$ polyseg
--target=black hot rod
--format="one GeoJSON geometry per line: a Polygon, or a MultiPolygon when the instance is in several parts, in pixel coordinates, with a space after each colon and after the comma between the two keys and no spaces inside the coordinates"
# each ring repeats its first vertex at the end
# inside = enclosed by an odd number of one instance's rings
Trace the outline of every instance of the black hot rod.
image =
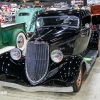
{"type": "Polygon", "coordinates": [[[4,74],[7,76],[14,76],[22,80],[28,84],[32,86],[43,85],[48,85],[52,83],[52,85],[67,86],[72,86],[74,91],[77,92],[80,90],[82,83],[82,78],[85,73],[88,73],[96,59],[98,55],[98,44],[99,34],[97,33],[92,32],[91,13],[87,10],[61,10],[57,11],[49,11],[42,13],[37,16],[36,25],[36,34],[32,36],[32,37],[28,42],[25,56],[21,56],[21,51],[17,48],[5,53],[1,55],[0,56],[0,75],[4,74]]]}

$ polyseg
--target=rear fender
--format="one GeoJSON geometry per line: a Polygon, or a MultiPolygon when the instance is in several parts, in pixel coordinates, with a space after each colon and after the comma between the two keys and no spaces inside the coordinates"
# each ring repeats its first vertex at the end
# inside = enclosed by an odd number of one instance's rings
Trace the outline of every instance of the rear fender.
{"type": "Polygon", "coordinates": [[[12,33],[10,37],[9,42],[10,45],[15,46],[16,45],[16,41],[17,37],[20,32],[23,32],[25,36],[26,36],[24,31],[21,29],[15,29],[13,33],[12,33]]]}
{"type": "Polygon", "coordinates": [[[88,46],[88,48],[93,49],[98,49],[98,41],[100,32],[96,30],[94,30],[91,35],[90,40],[88,46]]]}

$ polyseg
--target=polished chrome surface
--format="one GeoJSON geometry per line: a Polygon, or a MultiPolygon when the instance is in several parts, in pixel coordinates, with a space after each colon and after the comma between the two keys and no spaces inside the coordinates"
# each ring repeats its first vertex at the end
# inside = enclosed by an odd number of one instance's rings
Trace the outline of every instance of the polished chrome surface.
{"type": "Polygon", "coordinates": [[[26,61],[25,59],[26,67],[26,72],[28,79],[31,83],[33,85],[39,84],[37,83],[41,81],[42,81],[42,80],[45,76],[48,70],[48,66],[49,58],[48,60],[49,56],[49,48],[48,44],[44,43],[36,42],[29,42],[27,47],[26,56],[26,61]]]}

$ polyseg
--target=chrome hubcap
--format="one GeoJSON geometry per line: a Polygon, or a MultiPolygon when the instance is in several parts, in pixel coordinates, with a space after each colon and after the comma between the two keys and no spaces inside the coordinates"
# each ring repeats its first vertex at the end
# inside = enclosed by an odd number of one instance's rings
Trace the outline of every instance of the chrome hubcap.
{"type": "Polygon", "coordinates": [[[20,48],[22,48],[24,44],[24,40],[23,36],[19,36],[17,41],[19,49],[20,48]]]}

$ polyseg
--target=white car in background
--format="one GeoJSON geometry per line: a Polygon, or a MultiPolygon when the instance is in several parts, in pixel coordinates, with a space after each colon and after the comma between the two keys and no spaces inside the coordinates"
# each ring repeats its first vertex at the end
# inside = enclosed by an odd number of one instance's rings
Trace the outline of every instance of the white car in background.
{"type": "Polygon", "coordinates": [[[10,5],[12,9],[10,10],[13,11],[17,12],[18,10],[18,5],[15,3],[11,3],[10,5]]]}
{"type": "Polygon", "coordinates": [[[10,6],[11,7],[10,11],[10,15],[13,17],[15,17],[16,13],[18,10],[18,5],[15,3],[11,3],[10,6]]]}

